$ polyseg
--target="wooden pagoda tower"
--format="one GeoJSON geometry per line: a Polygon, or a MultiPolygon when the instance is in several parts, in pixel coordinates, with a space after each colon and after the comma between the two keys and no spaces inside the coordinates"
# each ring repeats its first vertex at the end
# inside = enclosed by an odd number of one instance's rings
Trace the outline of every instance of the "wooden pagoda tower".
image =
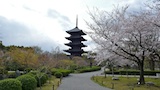
{"type": "Polygon", "coordinates": [[[65,52],[70,53],[70,56],[81,56],[83,52],[84,54],[85,51],[81,48],[86,47],[88,47],[82,43],[82,41],[86,41],[87,40],[83,38],[82,35],[86,35],[83,31],[78,28],[78,17],[76,20],[76,27],[68,31],[66,31],[69,35],[70,33],[70,37],[66,37],[66,39],[70,40],[70,42],[65,44],[66,45],[70,47],[68,50],[64,50],[65,52]]]}

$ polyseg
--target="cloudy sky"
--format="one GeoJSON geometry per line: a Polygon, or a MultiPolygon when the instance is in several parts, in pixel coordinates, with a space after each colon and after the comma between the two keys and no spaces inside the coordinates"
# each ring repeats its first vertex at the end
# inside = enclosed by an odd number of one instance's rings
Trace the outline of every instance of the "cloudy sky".
{"type": "MultiPolygon", "coordinates": [[[[89,15],[87,14],[88,8],[91,9],[94,7],[105,10],[109,11],[116,5],[122,6],[127,4],[130,5],[131,9],[134,10],[139,9],[139,7],[147,0],[0,0],[0,40],[2,40],[3,44],[7,46],[9,45],[28,46],[38,46],[45,50],[49,51],[54,48],[58,46],[59,46],[61,50],[69,48],[63,44],[69,42],[64,38],[69,36],[65,31],[72,29],[75,27],[76,19],[76,15],[78,15],[78,27],[83,30],[87,32],[87,27],[84,20],[89,20],[89,15]]],[[[83,49],[88,50],[94,49],[94,45],[89,37],[90,36],[85,36],[84,39],[85,37],[88,41],[84,43],[88,45],[89,46],[83,49]]]]}

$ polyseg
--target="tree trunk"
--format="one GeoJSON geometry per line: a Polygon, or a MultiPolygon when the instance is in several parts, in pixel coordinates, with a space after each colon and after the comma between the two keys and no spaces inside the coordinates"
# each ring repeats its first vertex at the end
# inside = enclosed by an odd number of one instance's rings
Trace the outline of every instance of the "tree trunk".
{"type": "Polygon", "coordinates": [[[113,69],[114,69],[112,65],[112,76],[113,78],[114,76],[114,70],[113,69]]]}
{"type": "Polygon", "coordinates": [[[105,70],[106,72],[106,67],[104,67],[104,71],[105,77],[106,79],[106,73],[105,70]]]}
{"type": "Polygon", "coordinates": [[[145,84],[144,73],[144,61],[143,60],[139,63],[140,75],[140,76],[138,84],[143,85],[145,84]]]}
{"type": "Polygon", "coordinates": [[[92,61],[90,61],[90,68],[92,68],[92,61]]]}

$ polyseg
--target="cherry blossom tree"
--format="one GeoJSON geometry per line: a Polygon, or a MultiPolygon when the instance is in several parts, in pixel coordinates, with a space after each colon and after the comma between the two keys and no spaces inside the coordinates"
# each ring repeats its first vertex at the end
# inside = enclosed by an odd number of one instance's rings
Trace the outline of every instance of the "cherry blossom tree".
{"type": "Polygon", "coordinates": [[[145,84],[144,75],[144,62],[148,56],[152,53],[153,53],[153,50],[157,50],[156,49],[160,43],[159,40],[159,28],[157,23],[158,21],[154,18],[159,16],[158,15],[157,13],[154,13],[154,15],[148,11],[147,10],[145,11],[130,13],[127,12],[128,6],[124,6],[126,7],[119,8],[115,8],[112,12],[102,11],[95,9],[95,11],[91,12],[89,12],[90,17],[93,22],[87,22],[88,27],[93,31],[91,35],[92,39],[98,44],[98,48],[99,47],[110,56],[110,54],[121,57],[122,58],[135,62],[138,66],[140,71],[140,75],[139,84],[145,84]]]}

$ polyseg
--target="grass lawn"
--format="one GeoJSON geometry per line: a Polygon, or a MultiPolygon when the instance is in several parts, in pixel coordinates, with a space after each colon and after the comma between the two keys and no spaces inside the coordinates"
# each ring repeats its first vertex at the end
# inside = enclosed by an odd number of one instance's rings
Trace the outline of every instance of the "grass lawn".
{"type": "Polygon", "coordinates": [[[112,77],[108,76],[109,77],[104,78],[104,76],[94,76],[94,78],[92,77],[91,79],[95,82],[105,87],[112,88],[114,87],[114,90],[160,90],[160,77],[159,79],[151,78],[147,78],[146,76],[145,81],[148,82],[152,82],[156,85],[155,86],[139,85],[135,84],[137,83],[137,79],[139,78],[135,77],[128,77],[130,78],[124,77],[119,77],[118,76],[119,80],[112,80],[112,77]]]}
{"type": "Polygon", "coordinates": [[[53,90],[53,84],[54,86],[54,90],[57,90],[58,84],[60,81],[60,79],[58,79],[53,76],[46,82],[48,83],[45,83],[42,87],[42,89],[39,88],[39,87],[35,90],[53,90]]]}

